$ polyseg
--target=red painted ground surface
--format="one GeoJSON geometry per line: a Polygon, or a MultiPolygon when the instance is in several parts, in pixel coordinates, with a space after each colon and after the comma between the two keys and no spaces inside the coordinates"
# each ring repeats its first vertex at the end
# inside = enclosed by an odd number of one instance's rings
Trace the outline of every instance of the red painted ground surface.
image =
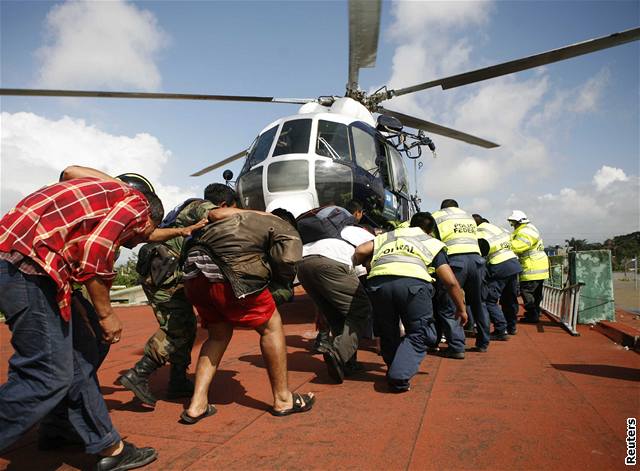
{"type": "MultiPolygon", "coordinates": [[[[304,295],[283,310],[288,345],[291,388],[301,392],[314,391],[318,400],[312,412],[278,419],[265,412],[270,402],[270,391],[256,336],[253,331],[236,331],[210,393],[210,399],[218,408],[218,414],[191,427],[177,423],[185,401],[159,401],[155,410],[142,406],[113,381],[141,355],[143,344],[156,327],[150,307],[118,309],[126,330],[122,341],[113,348],[99,374],[114,423],[122,435],[137,444],[157,447],[161,456],[149,469],[179,470],[230,469],[355,469],[359,470],[514,469],[595,470],[624,468],[626,417],[640,416],[640,354],[624,350],[597,332],[583,328],[577,339],[546,320],[539,326],[523,325],[509,342],[494,342],[487,354],[468,352],[464,362],[427,356],[409,394],[397,395],[386,393],[383,362],[373,351],[362,349],[358,356],[369,370],[340,385],[331,384],[320,356],[307,353],[313,338],[313,309],[304,295]]],[[[94,460],[75,449],[62,452],[39,452],[35,444],[36,435],[33,430],[0,459],[0,468],[24,470],[81,469],[91,466],[94,460]]],[[[10,345],[7,326],[0,326],[0,382],[5,380],[10,345]]],[[[155,375],[151,386],[163,399],[168,373],[167,367],[155,375]]]]}

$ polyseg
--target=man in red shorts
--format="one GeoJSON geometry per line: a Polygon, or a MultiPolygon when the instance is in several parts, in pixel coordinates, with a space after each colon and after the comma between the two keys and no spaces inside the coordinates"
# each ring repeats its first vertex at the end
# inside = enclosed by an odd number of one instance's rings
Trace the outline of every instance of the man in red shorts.
{"type": "MultiPolygon", "coordinates": [[[[286,347],[281,319],[268,288],[269,283],[284,285],[291,284],[295,276],[295,264],[301,259],[302,245],[298,234],[292,226],[276,216],[237,209],[235,214],[208,225],[189,242],[184,269],[185,290],[188,298],[198,311],[203,327],[208,330],[209,337],[202,345],[196,368],[195,390],[189,406],[181,415],[182,423],[191,424],[216,413],[215,407],[208,403],[209,387],[233,333],[234,325],[254,328],[260,335],[260,346],[267,369],[273,393],[273,406],[269,409],[273,415],[282,416],[310,410],[315,400],[314,395],[293,393],[288,389],[286,347]]],[[[215,220],[215,214],[210,214],[209,218],[215,220]]],[[[212,212],[228,210],[224,208],[212,212]]]]}

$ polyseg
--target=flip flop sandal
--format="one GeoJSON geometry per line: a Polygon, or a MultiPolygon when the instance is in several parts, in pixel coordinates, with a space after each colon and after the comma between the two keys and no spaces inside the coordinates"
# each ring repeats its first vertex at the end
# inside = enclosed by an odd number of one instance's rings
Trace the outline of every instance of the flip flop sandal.
{"type": "Polygon", "coordinates": [[[305,412],[311,410],[315,401],[315,396],[311,396],[307,394],[302,395],[298,393],[293,393],[293,407],[289,409],[279,411],[272,408],[269,409],[269,411],[272,415],[277,417],[286,416],[296,413],[300,413],[305,412]]]}
{"type": "Polygon", "coordinates": [[[204,413],[196,417],[193,417],[188,414],[186,409],[181,413],[180,418],[183,424],[191,425],[195,424],[200,421],[200,420],[213,415],[218,411],[213,404],[208,404],[207,409],[204,413]]]}

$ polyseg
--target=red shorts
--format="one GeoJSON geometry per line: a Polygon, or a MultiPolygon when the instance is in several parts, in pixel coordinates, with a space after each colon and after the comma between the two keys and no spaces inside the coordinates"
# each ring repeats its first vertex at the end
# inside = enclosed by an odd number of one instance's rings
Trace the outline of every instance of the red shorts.
{"type": "Polygon", "coordinates": [[[236,298],[230,284],[226,282],[209,282],[205,276],[201,274],[197,277],[185,281],[185,291],[189,300],[195,307],[201,319],[201,324],[204,329],[211,323],[226,322],[234,325],[255,328],[267,322],[274,313],[276,305],[268,289],[264,289],[260,292],[249,295],[241,299],[236,298]]]}

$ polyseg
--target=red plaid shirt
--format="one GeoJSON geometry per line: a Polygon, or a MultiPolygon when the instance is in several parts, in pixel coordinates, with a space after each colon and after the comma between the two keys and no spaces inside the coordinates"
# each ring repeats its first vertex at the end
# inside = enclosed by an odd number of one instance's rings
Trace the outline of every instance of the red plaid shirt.
{"type": "Polygon", "coordinates": [[[25,198],[0,220],[0,252],[10,253],[17,252],[37,263],[59,288],[57,298],[60,313],[66,321],[70,318],[71,281],[83,282],[97,276],[109,283],[115,278],[114,268],[115,254],[118,247],[145,231],[149,223],[149,208],[146,198],[140,193],[125,184],[93,178],[82,178],[58,183],[40,189],[25,198]]]}

